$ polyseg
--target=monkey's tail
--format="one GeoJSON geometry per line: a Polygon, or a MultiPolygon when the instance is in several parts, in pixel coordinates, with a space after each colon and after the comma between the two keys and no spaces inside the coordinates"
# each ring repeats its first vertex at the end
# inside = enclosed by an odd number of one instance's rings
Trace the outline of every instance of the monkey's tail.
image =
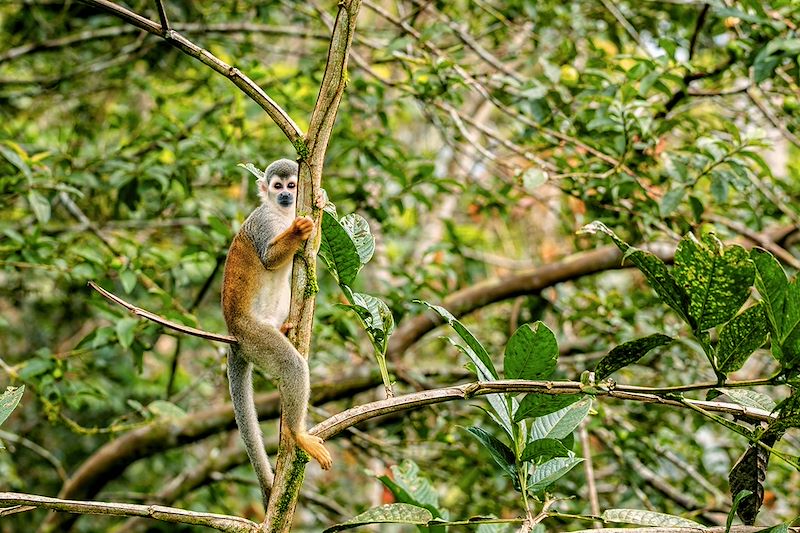
{"type": "Polygon", "coordinates": [[[274,476],[264,446],[263,439],[253,398],[252,373],[253,365],[245,360],[241,353],[240,346],[233,344],[229,352],[227,369],[229,380],[230,392],[234,408],[235,419],[246,448],[247,453],[256,473],[262,492],[265,508],[267,507],[270,493],[274,480],[274,476]]]}

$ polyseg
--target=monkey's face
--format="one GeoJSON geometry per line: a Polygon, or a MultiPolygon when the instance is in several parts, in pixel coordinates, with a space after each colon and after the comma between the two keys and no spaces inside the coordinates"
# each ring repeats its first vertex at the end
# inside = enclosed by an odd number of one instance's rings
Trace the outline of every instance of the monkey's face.
{"type": "Polygon", "coordinates": [[[270,199],[281,208],[291,208],[295,207],[297,178],[293,176],[280,176],[276,175],[271,178],[269,182],[269,187],[268,194],[270,199]]]}

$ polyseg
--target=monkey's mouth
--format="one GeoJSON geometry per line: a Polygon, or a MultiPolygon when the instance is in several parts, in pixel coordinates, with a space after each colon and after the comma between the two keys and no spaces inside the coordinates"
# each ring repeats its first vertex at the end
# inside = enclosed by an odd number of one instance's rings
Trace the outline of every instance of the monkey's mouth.
{"type": "Polygon", "coordinates": [[[291,206],[294,202],[294,200],[292,196],[280,196],[277,198],[277,202],[280,206],[284,207],[288,207],[291,206]]]}

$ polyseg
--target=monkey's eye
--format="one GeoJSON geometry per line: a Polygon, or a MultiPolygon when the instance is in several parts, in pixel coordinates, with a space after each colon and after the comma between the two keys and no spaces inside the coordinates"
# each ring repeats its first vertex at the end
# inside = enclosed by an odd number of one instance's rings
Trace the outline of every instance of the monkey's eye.
{"type": "Polygon", "coordinates": [[[287,184],[287,188],[292,189],[294,189],[296,186],[297,185],[293,182],[291,182],[287,184]]]}
{"type": "Polygon", "coordinates": [[[279,190],[283,188],[283,184],[279,182],[277,182],[274,184],[274,188],[279,190]]]}

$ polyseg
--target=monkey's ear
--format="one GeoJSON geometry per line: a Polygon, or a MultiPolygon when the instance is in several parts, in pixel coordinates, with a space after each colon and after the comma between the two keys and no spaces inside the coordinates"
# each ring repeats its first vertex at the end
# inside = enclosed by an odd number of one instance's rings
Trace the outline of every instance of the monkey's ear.
{"type": "Polygon", "coordinates": [[[268,184],[264,179],[260,179],[256,181],[257,185],[257,191],[260,198],[262,202],[266,202],[269,198],[268,191],[268,184]]]}

